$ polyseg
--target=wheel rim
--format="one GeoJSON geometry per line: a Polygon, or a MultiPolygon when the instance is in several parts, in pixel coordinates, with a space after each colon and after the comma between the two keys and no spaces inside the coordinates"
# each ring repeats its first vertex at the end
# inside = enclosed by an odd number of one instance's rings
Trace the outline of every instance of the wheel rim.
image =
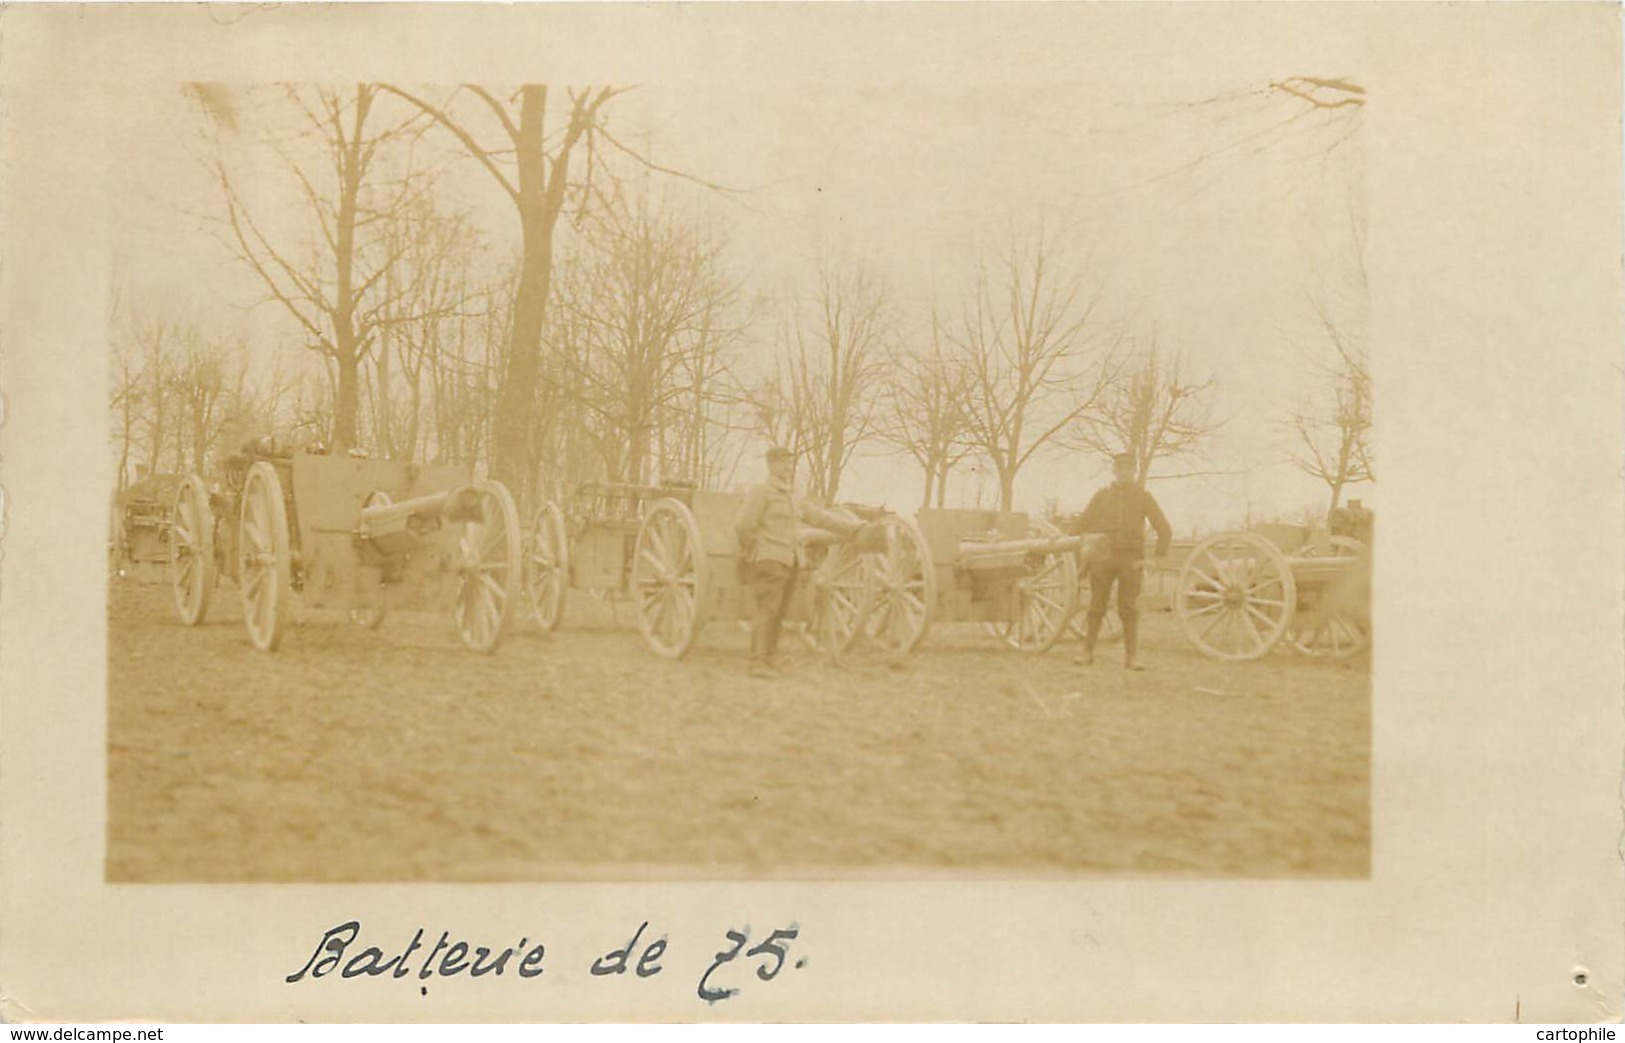
{"type": "Polygon", "coordinates": [[[569,572],[569,546],[562,513],[555,503],[547,503],[538,510],[531,529],[526,556],[526,587],[531,607],[539,624],[546,630],[555,630],[562,622],[569,572]]]}
{"type": "MultiPolygon", "coordinates": [[[[1332,606],[1313,614],[1305,625],[1298,625],[1302,620],[1296,620],[1288,635],[1293,649],[1306,656],[1344,659],[1356,655],[1369,645],[1369,626],[1365,617],[1345,609],[1332,606]]],[[[1330,539],[1330,558],[1364,558],[1369,553],[1366,545],[1350,537],[1334,536],[1330,539]]],[[[1350,569],[1369,568],[1368,562],[1350,566],[1350,569]]],[[[1310,557],[1320,555],[1300,551],[1299,556],[1310,557]]],[[[1364,580],[1369,580],[1368,571],[1364,580]]]]}
{"type": "Polygon", "coordinates": [[[1215,658],[1235,660],[1257,659],[1269,651],[1286,632],[1296,605],[1295,585],[1287,560],[1277,548],[1257,534],[1238,532],[1215,535],[1194,549],[1180,574],[1175,607],[1188,639],[1204,654],[1215,658]]]}
{"type": "Polygon", "coordinates": [[[1339,659],[1351,657],[1365,648],[1370,639],[1363,625],[1352,615],[1342,612],[1331,612],[1309,630],[1293,632],[1291,640],[1294,649],[1304,655],[1339,659]]]}
{"type": "Polygon", "coordinates": [[[206,491],[200,478],[192,474],[177,487],[168,548],[169,574],[177,614],[182,623],[189,626],[201,624],[206,617],[210,598],[215,583],[214,522],[206,491]]]}
{"type": "Polygon", "coordinates": [[[654,503],[639,529],[632,567],[632,594],[640,628],[648,645],[660,655],[675,659],[686,655],[704,623],[703,609],[707,580],[707,562],[694,516],[686,505],[670,499],[654,503]]]}
{"type": "Polygon", "coordinates": [[[262,461],[253,465],[245,482],[240,510],[238,572],[246,627],[254,645],[262,651],[274,651],[280,642],[285,624],[284,600],[288,589],[289,556],[286,512],[281,482],[272,464],[262,461]]]}
{"type": "Polygon", "coordinates": [[[511,618],[522,566],[521,533],[514,501],[505,486],[495,481],[481,481],[475,487],[479,496],[478,520],[466,522],[459,542],[458,595],[453,616],[461,639],[471,649],[488,655],[499,646],[511,618]]]}
{"type": "Polygon", "coordinates": [[[936,597],[934,568],[924,538],[912,521],[890,514],[879,522],[884,528],[884,550],[863,555],[870,572],[871,605],[862,627],[867,640],[890,654],[901,655],[913,652],[925,638],[936,597]]]}
{"type": "Polygon", "coordinates": [[[832,546],[812,576],[813,591],[812,614],[806,633],[816,648],[831,653],[838,653],[850,648],[861,632],[874,599],[868,563],[847,544],[832,546]]]}
{"type": "MultiPolygon", "coordinates": [[[[1007,643],[1023,651],[1037,653],[1048,651],[1066,631],[1076,609],[1079,583],[1079,572],[1076,554],[1063,552],[1046,554],[1035,562],[1029,557],[1029,573],[1017,580],[1015,619],[1006,627],[1007,643]]],[[[1040,519],[1033,524],[1033,530],[1043,538],[1056,539],[1063,535],[1054,526],[1040,519]]]]}

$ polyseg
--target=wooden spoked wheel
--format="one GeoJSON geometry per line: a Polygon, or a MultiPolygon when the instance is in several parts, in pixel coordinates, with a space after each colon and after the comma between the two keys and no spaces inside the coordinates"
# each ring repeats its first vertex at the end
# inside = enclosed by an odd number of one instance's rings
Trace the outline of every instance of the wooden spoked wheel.
{"type": "Polygon", "coordinates": [[[1270,541],[1254,533],[1231,532],[1212,536],[1194,548],[1180,573],[1174,606],[1187,637],[1198,650],[1210,657],[1229,660],[1251,660],[1265,655],[1284,636],[1295,612],[1296,588],[1287,559],[1270,541]]]}
{"type": "Polygon", "coordinates": [[[527,538],[525,565],[525,587],[531,607],[538,622],[544,630],[556,630],[562,621],[568,587],[569,569],[569,554],[568,537],[562,512],[556,503],[549,502],[538,508],[527,538]]]}
{"type": "Polygon", "coordinates": [[[238,544],[238,573],[246,628],[255,647],[263,651],[274,651],[280,642],[286,623],[291,568],[286,508],[282,484],[273,464],[262,460],[250,467],[241,496],[238,544]]]}
{"type": "Polygon", "coordinates": [[[461,639],[469,648],[486,655],[497,649],[511,620],[523,570],[522,533],[514,500],[504,485],[495,481],[482,481],[475,484],[479,499],[476,520],[466,522],[458,550],[458,591],[453,616],[461,639]]]}
{"type": "MultiPolygon", "coordinates": [[[[1028,555],[1028,573],[1016,581],[1014,619],[992,624],[1007,645],[1025,652],[1040,653],[1048,651],[1067,631],[1077,609],[1080,577],[1077,554],[1070,552],[1059,552],[1043,555],[1028,555]]],[[[1033,522],[1034,535],[1057,540],[1063,534],[1047,521],[1040,519],[1033,522]]]]}
{"type": "Polygon", "coordinates": [[[812,585],[811,616],[802,634],[814,648],[836,657],[850,650],[861,633],[873,602],[872,570],[867,562],[848,544],[837,544],[830,547],[810,579],[812,585]]]}
{"type": "MultiPolygon", "coordinates": [[[[1331,538],[1329,557],[1353,559],[1344,577],[1322,589],[1318,595],[1319,604],[1314,611],[1296,615],[1289,629],[1288,639],[1293,649],[1306,656],[1344,659],[1356,655],[1369,645],[1370,564],[1366,545],[1349,537],[1335,536],[1331,538]]],[[[1322,557],[1316,554],[1300,551],[1299,557],[1322,557]]]]}
{"type": "Polygon", "coordinates": [[[199,625],[205,620],[216,578],[214,522],[207,491],[199,477],[191,474],[177,487],[168,548],[168,571],[178,617],[183,624],[190,626],[199,625]]]}
{"type": "Polygon", "coordinates": [[[883,550],[861,554],[870,572],[870,606],[862,624],[866,641],[889,655],[900,657],[916,650],[926,636],[936,599],[935,569],[926,541],[913,520],[889,514],[875,523],[883,527],[883,550]]]}
{"type": "Polygon", "coordinates": [[[705,594],[708,589],[708,563],[696,521],[688,506],[674,499],[662,499],[652,504],[639,529],[631,570],[631,589],[639,626],[648,646],[663,657],[680,658],[687,654],[704,623],[705,594]]]}
{"type": "Polygon", "coordinates": [[[1351,657],[1366,648],[1369,643],[1369,635],[1365,623],[1353,613],[1332,610],[1302,630],[1294,629],[1289,638],[1294,650],[1308,656],[1343,659],[1351,657]]]}

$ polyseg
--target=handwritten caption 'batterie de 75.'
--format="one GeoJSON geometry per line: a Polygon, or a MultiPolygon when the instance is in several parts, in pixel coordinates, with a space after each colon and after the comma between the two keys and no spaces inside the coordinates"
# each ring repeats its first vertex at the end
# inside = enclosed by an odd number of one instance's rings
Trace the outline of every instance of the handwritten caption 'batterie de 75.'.
{"type": "MultiPolygon", "coordinates": [[[[428,932],[419,927],[408,943],[387,951],[377,945],[360,946],[362,924],[354,919],[325,930],[304,965],[284,979],[290,985],[335,975],[341,979],[372,978],[411,979],[426,996],[427,982],[438,977],[542,979],[552,958],[543,942],[526,937],[500,948],[454,937],[444,930],[432,945],[427,945],[428,932]]],[[[705,966],[694,987],[696,997],[711,1005],[733,997],[753,981],[772,983],[785,968],[802,969],[807,959],[790,950],[800,933],[795,923],[754,934],[749,926],[725,929],[719,949],[703,948],[705,966]]],[[[587,969],[594,978],[650,979],[667,972],[672,953],[669,937],[651,931],[647,920],[635,929],[629,941],[593,957],[587,969]]]]}

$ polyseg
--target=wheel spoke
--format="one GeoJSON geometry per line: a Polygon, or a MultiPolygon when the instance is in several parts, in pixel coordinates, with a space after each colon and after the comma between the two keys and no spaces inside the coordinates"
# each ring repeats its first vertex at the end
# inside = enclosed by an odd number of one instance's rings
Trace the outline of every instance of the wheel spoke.
{"type": "Polygon", "coordinates": [[[1252,605],[1249,604],[1245,606],[1247,615],[1251,619],[1256,619],[1260,621],[1270,630],[1274,630],[1279,622],[1278,618],[1273,618],[1262,612],[1252,605]]]}
{"type": "Polygon", "coordinates": [[[1066,609],[1063,604],[1045,594],[1035,591],[1031,591],[1028,599],[1031,603],[1044,605],[1056,612],[1062,612],[1066,609]]]}
{"type": "Polygon", "coordinates": [[[1253,639],[1256,647],[1260,650],[1267,644],[1262,633],[1254,622],[1250,614],[1243,612],[1239,616],[1245,624],[1253,639]]]}

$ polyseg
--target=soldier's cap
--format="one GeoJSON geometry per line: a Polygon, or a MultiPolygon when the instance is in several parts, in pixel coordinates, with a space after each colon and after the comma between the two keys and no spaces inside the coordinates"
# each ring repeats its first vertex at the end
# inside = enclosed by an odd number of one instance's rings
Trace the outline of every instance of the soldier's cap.
{"type": "Polygon", "coordinates": [[[767,450],[766,455],[766,459],[770,461],[776,459],[794,459],[794,453],[789,449],[780,445],[774,445],[767,450]]]}
{"type": "Polygon", "coordinates": [[[1114,466],[1126,464],[1132,465],[1137,463],[1135,456],[1130,453],[1124,452],[1115,454],[1112,458],[1112,462],[1114,466]]]}

